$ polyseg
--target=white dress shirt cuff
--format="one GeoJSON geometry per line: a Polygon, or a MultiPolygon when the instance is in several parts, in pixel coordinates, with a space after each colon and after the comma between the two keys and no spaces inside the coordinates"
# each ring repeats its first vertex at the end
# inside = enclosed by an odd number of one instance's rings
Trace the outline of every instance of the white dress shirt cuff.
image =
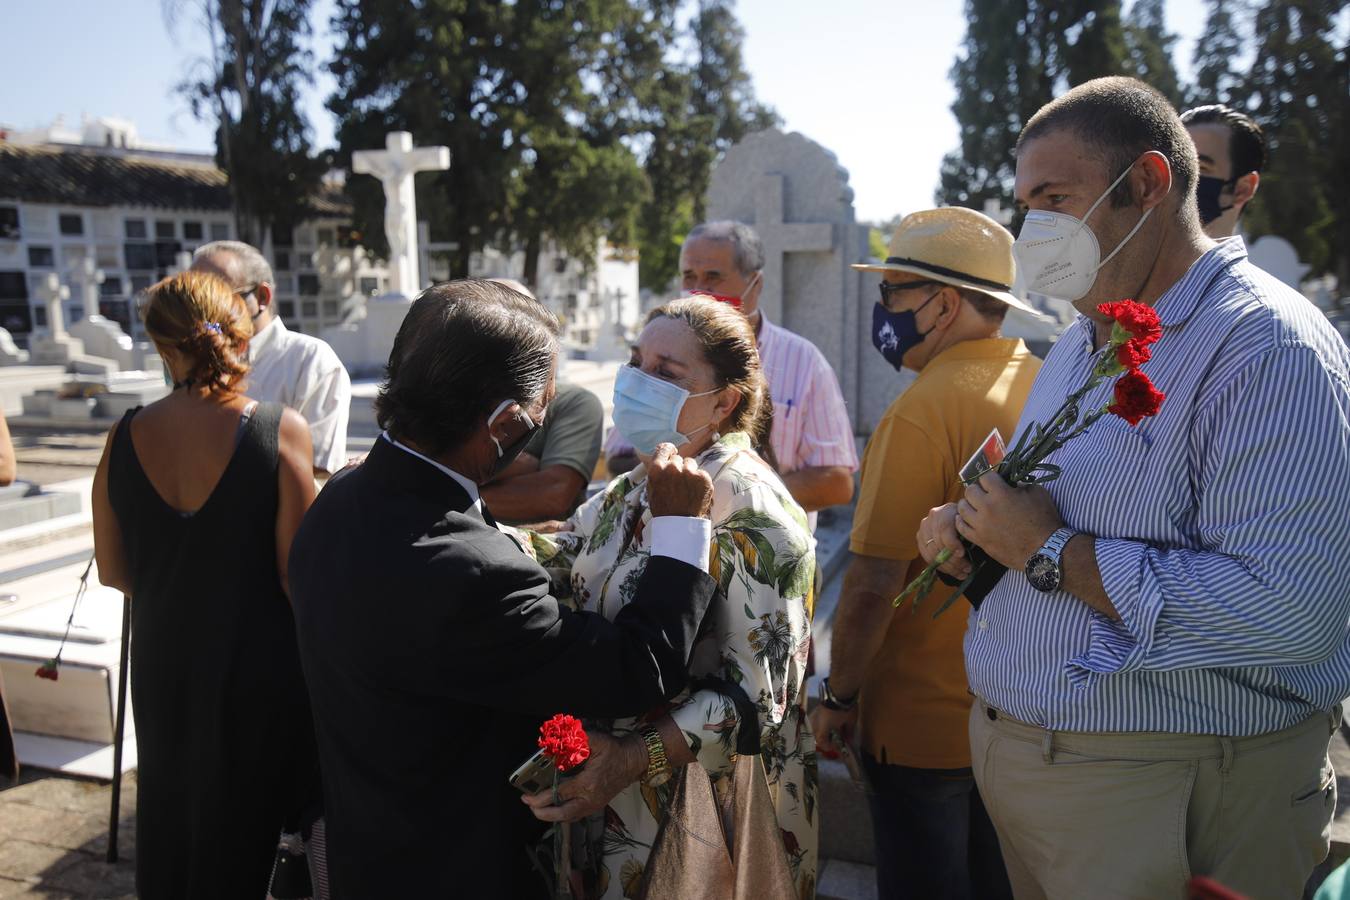
{"type": "Polygon", "coordinates": [[[661,516],[652,519],[652,555],[669,557],[686,563],[706,573],[709,568],[709,557],[712,532],[711,521],[701,517],[661,516]]]}

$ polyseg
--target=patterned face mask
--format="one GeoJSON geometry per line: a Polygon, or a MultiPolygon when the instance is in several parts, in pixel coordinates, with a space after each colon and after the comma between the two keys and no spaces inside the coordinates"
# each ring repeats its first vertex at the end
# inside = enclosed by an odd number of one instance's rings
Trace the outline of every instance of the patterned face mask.
{"type": "Polygon", "coordinates": [[[915,310],[890,311],[880,303],[875,304],[873,315],[873,344],[882,355],[897,371],[901,369],[903,357],[909,350],[923,342],[933,329],[920,333],[917,324],[917,313],[930,303],[938,295],[934,294],[915,310]]]}

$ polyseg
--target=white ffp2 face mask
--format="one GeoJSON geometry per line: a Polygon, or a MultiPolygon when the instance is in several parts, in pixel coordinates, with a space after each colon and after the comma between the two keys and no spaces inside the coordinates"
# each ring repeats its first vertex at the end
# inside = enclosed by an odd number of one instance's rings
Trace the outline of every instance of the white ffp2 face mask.
{"type": "Polygon", "coordinates": [[[1081,219],[1067,214],[1043,210],[1028,211],[1012,249],[1018,269],[1023,273],[1027,289],[1072,302],[1084,297],[1091,289],[1098,271],[1117,255],[1149,218],[1153,209],[1146,210],[1134,227],[1105,259],[1101,259],[1099,242],[1086,220],[1133,168],[1132,162],[1091,206],[1081,219]]]}

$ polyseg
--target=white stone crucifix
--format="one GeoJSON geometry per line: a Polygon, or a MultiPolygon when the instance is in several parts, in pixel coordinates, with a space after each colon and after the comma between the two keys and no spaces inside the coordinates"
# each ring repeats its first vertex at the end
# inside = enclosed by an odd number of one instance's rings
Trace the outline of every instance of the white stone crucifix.
{"type": "Polygon", "coordinates": [[[414,177],[416,172],[447,170],[450,166],[450,150],[443,146],[413,148],[412,134],[400,131],[389,133],[386,138],[386,150],[354,151],[352,158],[352,173],[373,175],[381,180],[385,195],[385,228],[390,250],[389,259],[389,285],[391,293],[411,296],[421,289],[419,273],[414,177]]]}
{"type": "Polygon", "coordinates": [[[783,262],[785,254],[792,252],[828,252],[834,247],[833,226],[829,223],[790,223],[784,221],[784,187],[785,177],[781,174],[764,174],[757,183],[755,196],[756,216],[754,226],[764,245],[765,261],[763,280],[759,302],[769,316],[781,322],[783,318],[783,262]]]}
{"type": "Polygon", "coordinates": [[[48,333],[53,341],[67,337],[64,320],[63,302],[69,298],[70,294],[69,288],[62,284],[57,273],[49,273],[40,283],[37,289],[38,299],[45,305],[48,333]]]}
{"type": "Polygon", "coordinates": [[[98,267],[92,258],[86,257],[69,272],[68,279],[82,305],[81,320],[87,320],[100,314],[100,287],[105,280],[105,273],[98,267]]]}

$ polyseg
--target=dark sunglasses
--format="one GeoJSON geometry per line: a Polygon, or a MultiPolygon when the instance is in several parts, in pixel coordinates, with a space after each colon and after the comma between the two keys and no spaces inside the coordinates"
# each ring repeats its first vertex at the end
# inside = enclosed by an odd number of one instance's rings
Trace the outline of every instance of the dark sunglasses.
{"type": "Polygon", "coordinates": [[[889,307],[889,299],[892,294],[911,289],[944,283],[931,280],[921,280],[912,282],[896,283],[888,283],[884,281],[878,285],[882,306],[889,307]]]}

